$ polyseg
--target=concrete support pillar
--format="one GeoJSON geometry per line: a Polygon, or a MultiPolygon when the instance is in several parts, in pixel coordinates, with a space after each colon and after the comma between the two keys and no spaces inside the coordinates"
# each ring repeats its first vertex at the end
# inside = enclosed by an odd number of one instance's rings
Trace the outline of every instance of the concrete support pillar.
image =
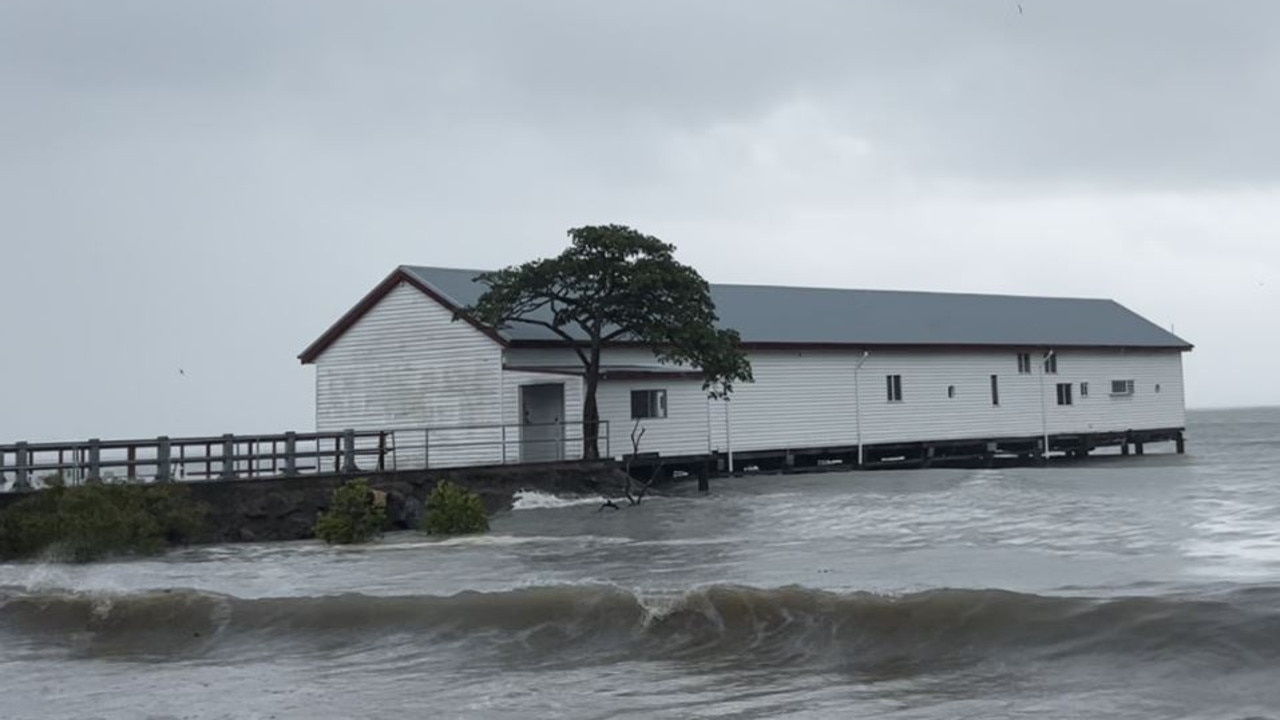
{"type": "Polygon", "coordinates": [[[1126,441],[1121,444],[1121,454],[1124,456],[1128,456],[1130,453],[1129,443],[1126,441]]]}
{"type": "Polygon", "coordinates": [[[1185,454],[1186,445],[1185,444],[1185,438],[1183,433],[1179,432],[1175,438],[1176,450],[1177,454],[1185,454]]]}
{"type": "Polygon", "coordinates": [[[1140,456],[1144,454],[1144,442],[1135,442],[1135,453],[1140,456]]]}

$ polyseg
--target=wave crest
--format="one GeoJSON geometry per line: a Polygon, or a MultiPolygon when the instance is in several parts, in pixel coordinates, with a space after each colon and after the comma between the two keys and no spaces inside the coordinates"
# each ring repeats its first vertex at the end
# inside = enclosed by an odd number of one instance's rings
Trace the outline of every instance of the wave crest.
{"type": "Polygon", "coordinates": [[[454,643],[470,652],[483,649],[540,661],[662,659],[763,666],[824,665],[899,672],[998,658],[1119,654],[1147,659],[1210,657],[1242,667],[1280,661],[1280,589],[1252,590],[1214,600],[1139,597],[1104,600],[1031,595],[997,590],[937,590],[894,596],[869,593],[838,593],[801,587],[767,589],[719,584],[669,596],[645,596],[607,585],[566,585],[437,596],[380,597],[360,595],[248,599],[191,590],[112,595],[62,592],[0,592],[0,631],[22,642],[63,644],[90,654],[186,656],[237,644],[378,642],[392,635],[422,636],[434,648],[454,643]]]}

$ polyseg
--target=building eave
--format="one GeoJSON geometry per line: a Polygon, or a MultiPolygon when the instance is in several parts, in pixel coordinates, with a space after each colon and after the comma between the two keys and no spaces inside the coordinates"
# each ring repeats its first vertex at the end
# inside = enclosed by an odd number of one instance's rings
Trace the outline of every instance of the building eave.
{"type": "MultiPolygon", "coordinates": [[[[1016,344],[904,343],[849,342],[835,343],[830,342],[760,341],[741,341],[740,346],[747,350],[817,351],[821,350],[840,351],[949,351],[972,352],[998,350],[1014,350],[1018,351],[1051,349],[1105,351],[1172,351],[1187,352],[1194,348],[1192,344],[1151,346],[1131,345],[1104,345],[1049,343],[1032,345],[1016,344]]],[[[586,341],[571,342],[552,339],[509,340],[509,347],[524,349],[547,349],[589,346],[586,341]]],[[[630,341],[614,341],[605,344],[605,347],[648,347],[645,343],[630,341]]]]}

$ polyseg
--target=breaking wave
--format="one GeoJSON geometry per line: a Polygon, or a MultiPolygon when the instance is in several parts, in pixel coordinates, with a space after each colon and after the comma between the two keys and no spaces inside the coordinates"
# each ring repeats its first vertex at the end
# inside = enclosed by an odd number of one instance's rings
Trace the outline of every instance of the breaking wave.
{"type": "Polygon", "coordinates": [[[56,646],[84,654],[171,658],[254,647],[262,651],[288,643],[342,646],[408,638],[421,647],[518,654],[524,662],[616,661],[637,659],[684,660],[758,667],[824,666],[871,672],[912,673],[994,659],[1121,655],[1145,661],[1206,661],[1227,669],[1272,666],[1280,659],[1280,588],[1256,588],[1212,599],[1138,597],[1103,599],[1040,596],[995,590],[937,590],[894,596],[865,593],[838,593],[799,587],[772,589],[717,585],[666,596],[641,595],[608,585],[566,585],[437,596],[382,597],[359,595],[247,599],[189,589],[128,594],[0,591],[0,645],[56,646]]]}
{"type": "Polygon", "coordinates": [[[536,491],[527,490],[517,492],[514,496],[513,510],[520,510],[558,508],[587,505],[599,506],[604,502],[604,498],[597,496],[585,496],[565,497],[548,494],[536,491]]]}

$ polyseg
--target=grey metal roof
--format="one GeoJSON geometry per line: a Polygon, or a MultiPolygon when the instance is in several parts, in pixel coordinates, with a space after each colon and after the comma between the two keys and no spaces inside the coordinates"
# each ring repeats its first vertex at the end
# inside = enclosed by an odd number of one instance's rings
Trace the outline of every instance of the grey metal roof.
{"type": "MultiPolygon", "coordinates": [[[[712,296],[723,326],[737,329],[746,343],[883,345],[932,345],[1066,347],[1070,346],[1190,349],[1190,344],[1112,300],[903,291],[866,290],[712,284],[712,296]]],[[[475,301],[485,288],[472,280],[481,271],[403,265],[401,269],[461,308],[475,301]]],[[[515,325],[500,332],[511,341],[557,339],[549,330],[535,326],[515,325]]]]}

